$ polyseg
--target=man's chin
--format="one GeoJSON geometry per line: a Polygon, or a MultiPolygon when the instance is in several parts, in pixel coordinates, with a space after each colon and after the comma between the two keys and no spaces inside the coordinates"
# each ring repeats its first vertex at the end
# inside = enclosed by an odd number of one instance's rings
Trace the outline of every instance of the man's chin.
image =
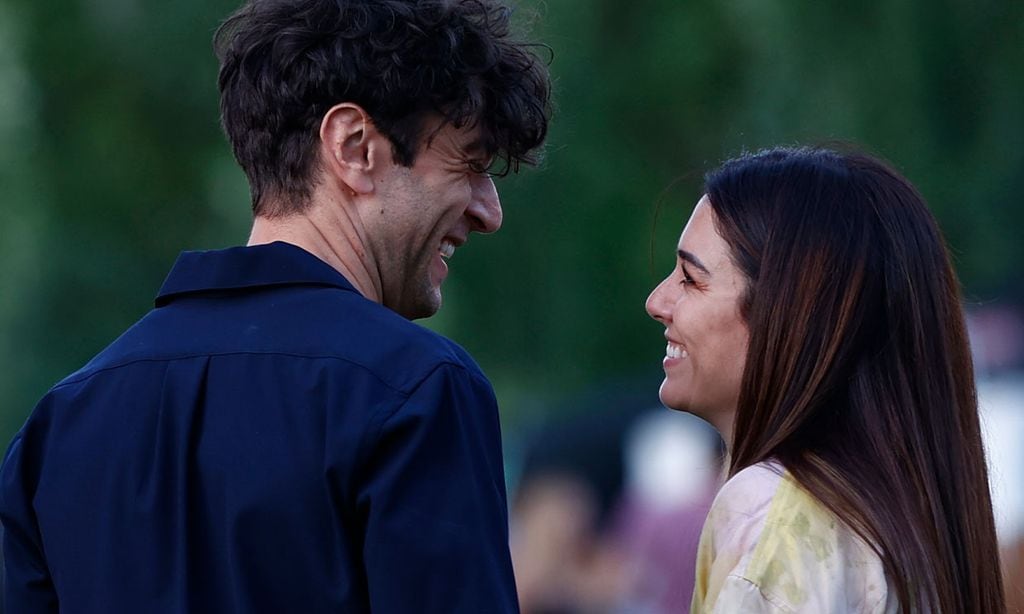
{"type": "Polygon", "coordinates": [[[397,313],[410,320],[414,320],[428,318],[436,314],[439,310],[442,304],[442,296],[439,288],[434,288],[404,305],[399,308],[393,308],[397,313]]]}

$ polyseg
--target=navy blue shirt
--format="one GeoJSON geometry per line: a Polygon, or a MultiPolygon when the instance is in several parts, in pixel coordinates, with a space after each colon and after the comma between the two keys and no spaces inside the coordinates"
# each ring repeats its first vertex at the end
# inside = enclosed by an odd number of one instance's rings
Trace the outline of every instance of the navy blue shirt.
{"type": "Polygon", "coordinates": [[[0,518],[4,523],[5,601],[9,613],[121,613],[502,613],[518,611],[508,546],[507,513],[497,408],[492,388],[473,360],[456,344],[363,297],[336,270],[296,246],[279,244],[182,254],[162,287],[154,309],[84,367],[50,389],[10,446],[0,476],[0,518]]]}

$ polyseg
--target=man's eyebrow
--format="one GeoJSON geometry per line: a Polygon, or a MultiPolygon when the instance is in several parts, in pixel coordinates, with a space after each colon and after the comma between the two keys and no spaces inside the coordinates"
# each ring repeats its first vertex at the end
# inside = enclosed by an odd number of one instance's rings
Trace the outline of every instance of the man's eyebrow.
{"type": "Polygon", "coordinates": [[[484,141],[482,137],[478,137],[463,146],[463,152],[470,156],[476,156],[485,153],[484,141]]]}
{"type": "Polygon", "coordinates": [[[694,254],[682,249],[678,249],[678,258],[691,264],[705,274],[710,276],[711,274],[707,267],[694,254]]]}

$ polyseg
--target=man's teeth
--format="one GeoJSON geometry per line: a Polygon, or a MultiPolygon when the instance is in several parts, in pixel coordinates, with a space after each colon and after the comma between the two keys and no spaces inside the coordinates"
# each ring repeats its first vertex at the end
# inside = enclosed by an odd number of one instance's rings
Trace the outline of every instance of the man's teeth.
{"type": "Polygon", "coordinates": [[[446,259],[451,258],[455,250],[455,246],[452,242],[444,239],[441,243],[439,251],[441,256],[446,259]]]}
{"type": "Polygon", "coordinates": [[[688,356],[687,350],[682,349],[679,345],[669,342],[666,347],[666,357],[675,359],[678,358],[684,358],[688,356]]]}

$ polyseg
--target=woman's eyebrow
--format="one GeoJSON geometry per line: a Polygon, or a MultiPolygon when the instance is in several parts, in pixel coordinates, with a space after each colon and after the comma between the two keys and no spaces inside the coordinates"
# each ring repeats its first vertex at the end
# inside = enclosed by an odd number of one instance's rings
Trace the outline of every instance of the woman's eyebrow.
{"type": "Polygon", "coordinates": [[[692,253],[682,249],[678,249],[678,258],[689,263],[701,271],[706,275],[710,276],[711,274],[707,267],[692,253]]]}

